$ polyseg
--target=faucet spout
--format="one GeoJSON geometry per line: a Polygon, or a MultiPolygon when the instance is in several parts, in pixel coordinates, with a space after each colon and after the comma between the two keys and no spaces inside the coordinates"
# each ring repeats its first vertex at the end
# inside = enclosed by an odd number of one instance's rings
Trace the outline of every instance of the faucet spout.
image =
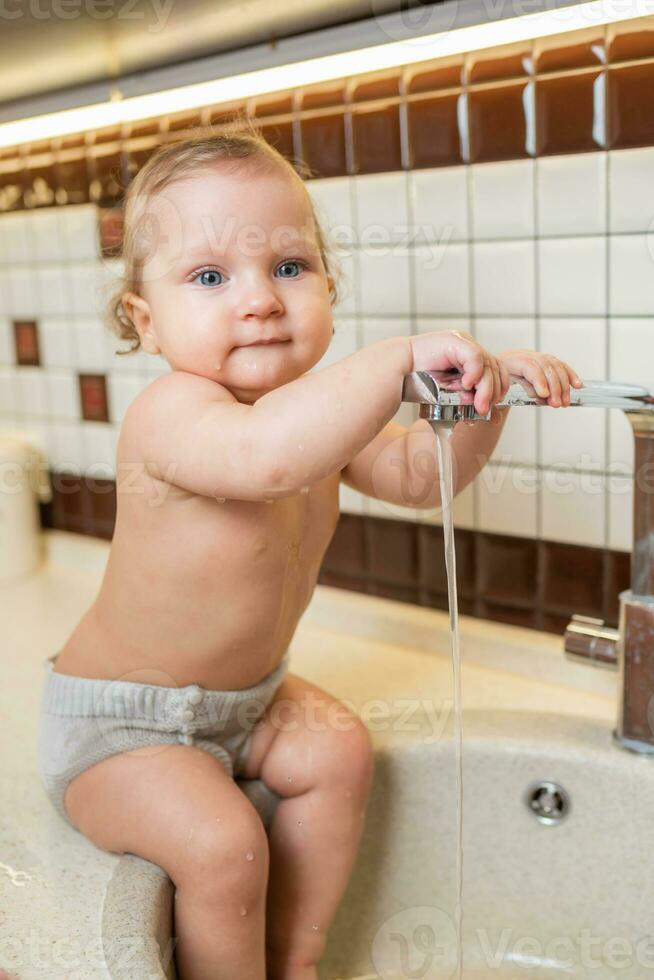
{"type": "MultiPolygon", "coordinates": [[[[588,380],[581,389],[570,388],[570,408],[590,407],[622,410],[627,414],[634,434],[635,448],[633,519],[634,541],[631,559],[631,589],[620,593],[620,622],[617,630],[604,625],[603,621],[574,616],[566,630],[564,648],[569,658],[589,664],[619,669],[619,706],[617,726],[612,735],[620,747],[644,754],[654,754],[654,396],[645,388],[637,385],[588,380]]],[[[463,388],[459,371],[415,371],[404,379],[402,400],[419,404],[420,417],[428,420],[432,426],[464,420],[490,420],[490,412],[483,416],[474,409],[474,392],[463,388]]],[[[511,377],[510,387],[498,407],[547,406],[547,399],[539,397],[529,382],[522,378],[511,377]]]]}

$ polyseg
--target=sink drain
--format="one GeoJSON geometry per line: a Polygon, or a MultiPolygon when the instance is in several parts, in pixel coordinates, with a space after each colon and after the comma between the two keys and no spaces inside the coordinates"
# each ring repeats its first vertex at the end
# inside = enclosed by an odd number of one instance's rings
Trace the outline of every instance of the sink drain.
{"type": "Polygon", "coordinates": [[[548,781],[541,781],[530,786],[525,795],[525,801],[531,813],[541,822],[547,824],[558,824],[570,813],[570,799],[566,791],[558,784],[548,781]]]}

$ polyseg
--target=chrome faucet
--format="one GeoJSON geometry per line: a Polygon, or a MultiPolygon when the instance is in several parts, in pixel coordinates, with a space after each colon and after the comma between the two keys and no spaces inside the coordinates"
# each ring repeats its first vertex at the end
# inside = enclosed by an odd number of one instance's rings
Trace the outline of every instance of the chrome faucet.
{"type": "MultiPolygon", "coordinates": [[[[567,657],[578,662],[619,671],[617,724],[613,732],[614,742],[621,747],[639,753],[654,753],[654,395],[641,386],[599,381],[584,381],[584,388],[570,390],[570,407],[618,408],[626,413],[633,430],[635,443],[633,527],[634,541],[631,559],[630,589],[620,593],[619,624],[617,630],[594,618],[574,614],[564,634],[564,649],[567,657]]],[[[421,371],[406,375],[401,400],[420,404],[420,417],[428,420],[433,427],[440,422],[490,420],[491,413],[478,414],[473,405],[474,392],[463,389],[458,371],[421,371]]],[[[497,407],[547,406],[547,399],[540,398],[527,380],[512,377],[509,390],[497,407]]]]}

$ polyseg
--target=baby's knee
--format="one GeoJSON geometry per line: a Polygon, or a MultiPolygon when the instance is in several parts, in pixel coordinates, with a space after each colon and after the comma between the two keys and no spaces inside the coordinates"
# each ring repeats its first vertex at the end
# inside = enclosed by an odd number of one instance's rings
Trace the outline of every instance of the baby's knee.
{"type": "Polygon", "coordinates": [[[180,869],[175,884],[182,889],[192,889],[195,894],[201,894],[206,902],[222,903],[227,896],[245,903],[255,901],[266,891],[269,866],[269,851],[267,834],[259,816],[252,807],[251,812],[224,813],[189,829],[189,838],[185,848],[184,860],[178,862],[180,869]]]}

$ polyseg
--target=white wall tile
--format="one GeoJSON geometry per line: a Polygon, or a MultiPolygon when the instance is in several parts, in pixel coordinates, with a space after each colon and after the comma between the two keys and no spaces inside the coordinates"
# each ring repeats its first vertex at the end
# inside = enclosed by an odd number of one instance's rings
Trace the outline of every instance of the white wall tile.
{"type": "Polygon", "coordinates": [[[115,472],[115,463],[117,436],[114,426],[108,423],[84,421],[80,424],[82,435],[84,451],[84,472],[100,479],[112,478],[115,472]]]}
{"type": "Polygon", "coordinates": [[[652,174],[654,170],[654,147],[618,150],[609,152],[609,195],[610,205],[609,225],[611,233],[622,232],[651,231],[654,220],[654,186],[652,180],[652,174]]]}
{"type": "Polygon", "coordinates": [[[534,237],[534,160],[527,159],[471,165],[470,170],[472,197],[472,218],[473,234],[476,239],[534,237]]]}
{"type": "MultiPolygon", "coordinates": [[[[538,458],[536,433],[537,411],[529,408],[510,409],[497,445],[493,453],[493,458],[501,458],[509,462],[536,465],[538,458]]],[[[495,355],[510,349],[522,348],[535,349],[535,319],[503,319],[476,319],[474,329],[475,340],[495,355]]]]}
{"type": "Polygon", "coordinates": [[[9,291],[10,307],[8,312],[15,318],[34,319],[38,318],[41,313],[36,268],[25,266],[15,266],[10,269],[9,276],[9,291]]]}
{"type": "Polygon", "coordinates": [[[8,365],[14,363],[15,357],[13,328],[9,318],[5,316],[0,316],[0,364],[8,365]]]}
{"type": "Polygon", "coordinates": [[[362,249],[359,254],[361,311],[363,316],[379,314],[408,316],[410,311],[409,264],[409,251],[401,246],[393,246],[388,249],[362,249]]]}
{"type": "Polygon", "coordinates": [[[395,320],[377,319],[373,317],[364,317],[361,324],[362,338],[362,346],[365,347],[383,340],[395,337],[402,336],[408,337],[410,334],[410,324],[408,319],[400,320],[395,320]]]}
{"type": "Polygon", "coordinates": [[[74,420],[80,418],[81,410],[78,379],[76,374],[69,370],[48,370],[45,374],[48,383],[50,410],[53,417],[57,419],[67,419],[74,420]]]}
{"type": "Polygon", "coordinates": [[[611,318],[609,322],[610,340],[610,349],[609,377],[613,381],[645,386],[650,392],[654,392],[654,332],[651,321],[647,319],[611,318]]]}
{"type": "Polygon", "coordinates": [[[53,461],[53,469],[81,473],[85,464],[85,454],[82,436],[81,426],[79,422],[60,422],[54,424],[54,433],[56,449],[56,457],[53,461]]]}
{"type": "Polygon", "coordinates": [[[654,312],[654,235],[627,235],[609,236],[610,285],[610,310],[613,315],[646,315],[651,316],[654,312]]]}
{"type": "Polygon", "coordinates": [[[539,276],[539,308],[542,315],[555,315],[578,314],[584,316],[606,313],[606,239],[601,237],[562,239],[542,239],[537,244],[539,276]]]}
{"type": "Polygon", "coordinates": [[[156,355],[148,354],[146,364],[146,375],[149,379],[153,379],[163,374],[168,374],[171,370],[170,366],[163,356],[164,355],[156,355]]]}
{"type": "Polygon", "coordinates": [[[92,315],[103,316],[103,298],[100,294],[97,263],[80,261],[68,267],[69,288],[72,296],[72,312],[77,315],[84,316],[92,315]]]}
{"type": "Polygon", "coordinates": [[[18,369],[16,374],[18,407],[21,415],[26,416],[46,416],[50,410],[47,382],[43,371],[39,367],[23,366],[18,369]]]}
{"type": "Polygon", "coordinates": [[[429,316],[431,317],[416,317],[415,322],[415,333],[420,334],[453,330],[470,333],[473,336],[473,326],[472,322],[469,318],[429,316]]]}
{"type": "Polygon", "coordinates": [[[11,287],[10,283],[11,271],[8,267],[4,269],[0,266],[0,315],[7,316],[13,315],[13,307],[11,287]]]}
{"type": "Polygon", "coordinates": [[[527,467],[514,467],[491,461],[481,471],[474,480],[476,487],[478,520],[477,529],[493,533],[535,537],[537,533],[537,503],[539,491],[539,475],[537,470],[527,467]]]}
{"type": "Polygon", "coordinates": [[[419,314],[436,313],[468,314],[470,310],[469,265],[468,244],[450,243],[444,246],[436,245],[420,245],[415,248],[413,257],[416,294],[416,309],[419,314]]]}
{"type": "Polygon", "coordinates": [[[41,315],[49,316],[69,314],[72,303],[69,291],[69,281],[63,266],[41,263],[37,269],[37,274],[41,315]]]}
{"type": "Polygon", "coordinates": [[[32,226],[28,214],[21,212],[5,214],[0,217],[0,237],[4,243],[1,255],[2,260],[13,265],[29,263],[34,261],[35,246],[32,237],[32,226]]]}
{"type": "Polygon", "coordinates": [[[15,369],[0,367],[0,413],[9,415],[13,415],[17,411],[18,403],[17,378],[17,373],[15,369]]]}
{"type": "Polygon", "coordinates": [[[584,317],[550,319],[545,317],[540,320],[539,332],[540,336],[539,350],[555,355],[576,370],[582,380],[605,380],[607,376],[606,354],[607,334],[606,320],[602,318],[584,317]]]}
{"type": "Polygon", "coordinates": [[[405,171],[356,176],[353,181],[356,219],[355,229],[357,241],[364,247],[397,243],[407,244],[407,236],[409,232],[409,223],[407,207],[407,179],[405,171]]]}
{"type": "Polygon", "coordinates": [[[558,155],[538,158],[536,164],[537,178],[538,223],[540,235],[566,235],[599,234],[606,232],[606,180],[607,154],[599,151],[591,153],[558,155]]]}
{"type": "Polygon", "coordinates": [[[409,192],[414,228],[416,232],[416,242],[439,243],[446,244],[450,241],[462,241],[468,239],[468,203],[465,167],[450,167],[444,168],[421,169],[408,172],[409,192]]]}
{"type": "Polygon", "coordinates": [[[80,371],[87,372],[104,371],[107,366],[105,328],[100,322],[92,318],[77,317],[72,321],[72,326],[75,354],[75,367],[80,371]]]}
{"type": "Polygon", "coordinates": [[[41,208],[30,214],[31,222],[32,240],[34,247],[34,253],[30,261],[41,263],[64,263],[66,255],[66,242],[62,208],[53,207],[51,208],[41,208]]]}
{"type": "Polygon", "coordinates": [[[69,316],[53,317],[48,316],[39,320],[39,342],[40,356],[42,364],[49,367],[70,367],[74,362],[74,349],[69,316]]]}
{"type": "Polygon", "coordinates": [[[570,471],[547,469],[542,472],[542,537],[547,540],[566,542],[596,547],[604,547],[606,540],[605,505],[605,477],[597,473],[577,473],[570,471]]]}
{"type": "Polygon", "coordinates": [[[97,207],[91,203],[81,205],[68,205],[62,208],[65,239],[67,255],[70,261],[85,260],[93,260],[100,257],[100,253],[97,226],[97,207]]]}
{"type": "Polygon", "coordinates": [[[315,204],[321,226],[332,237],[332,241],[350,244],[355,240],[354,224],[351,205],[351,184],[352,178],[346,176],[323,179],[314,179],[307,181],[306,186],[309,193],[315,204]]]}
{"type": "Polygon", "coordinates": [[[144,387],[138,375],[113,372],[108,375],[108,398],[111,409],[111,415],[112,423],[122,422],[125,412],[133,400],[137,397],[144,387]]]}
{"type": "Polygon", "coordinates": [[[534,315],[535,308],[534,241],[515,241],[507,242],[475,243],[473,247],[474,271],[474,302],[476,313],[486,315],[534,315]]]}

